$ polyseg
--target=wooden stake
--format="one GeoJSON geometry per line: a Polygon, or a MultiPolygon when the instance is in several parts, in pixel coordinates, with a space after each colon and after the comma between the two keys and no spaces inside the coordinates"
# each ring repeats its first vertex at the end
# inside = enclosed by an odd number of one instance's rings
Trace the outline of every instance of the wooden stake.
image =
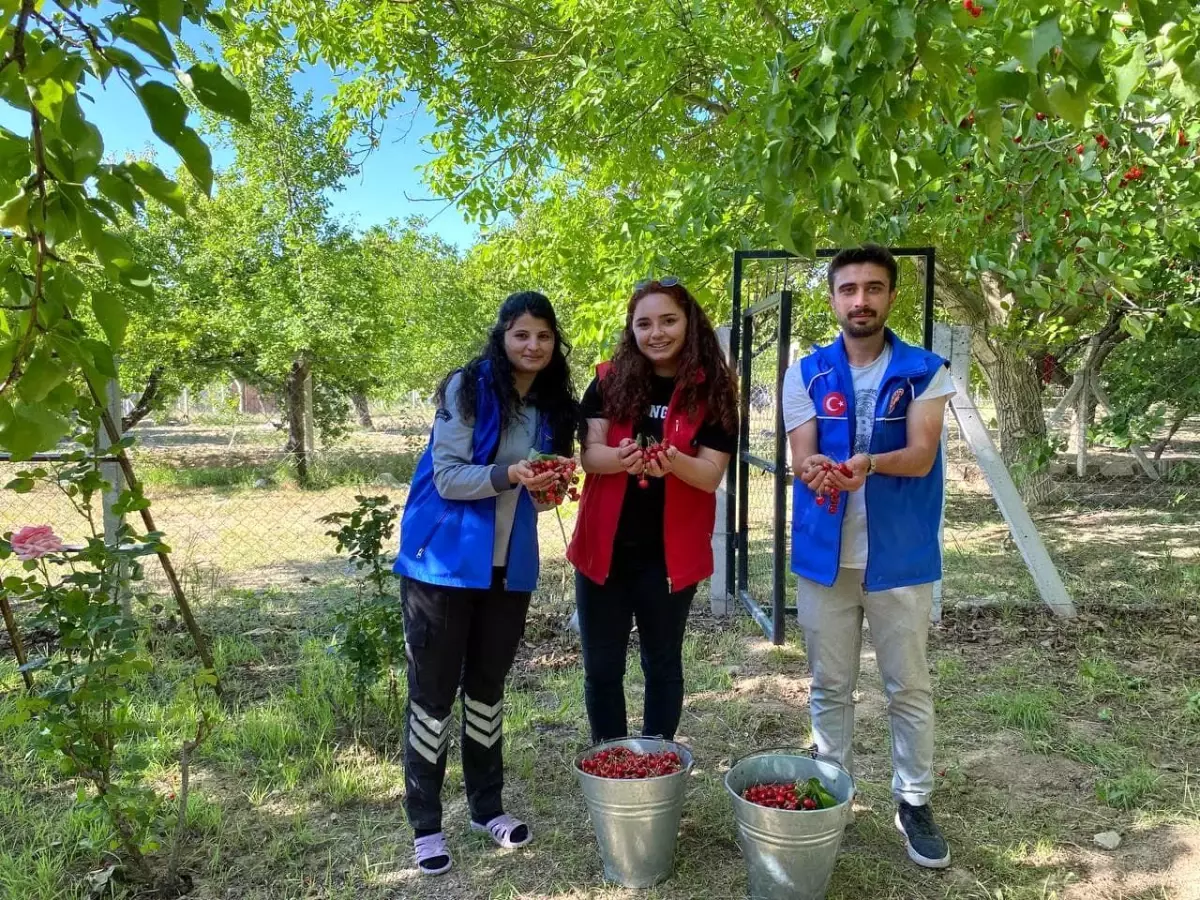
{"type": "MultiPolygon", "coordinates": [[[[27,664],[27,659],[17,626],[6,593],[0,590],[0,607],[18,664],[23,667],[27,664]]],[[[23,670],[21,673],[28,690],[33,691],[33,679],[31,673],[23,670]]]]}
{"type": "MultiPolygon", "coordinates": [[[[204,665],[216,675],[215,666],[207,641],[196,620],[169,555],[161,550],[157,555],[177,605],[204,665]]],[[[127,485],[131,491],[140,490],[140,484],[125,448],[119,446],[121,439],[120,431],[106,407],[89,382],[89,387],[100,413],[102,423],[111,441],[127,485]]],[[[148,508],[139,511],[147,532],[157,531],[152,514],[148,508]]],[[[220,695],[221,689],[218,681],[215,689],[220,695]]]]}

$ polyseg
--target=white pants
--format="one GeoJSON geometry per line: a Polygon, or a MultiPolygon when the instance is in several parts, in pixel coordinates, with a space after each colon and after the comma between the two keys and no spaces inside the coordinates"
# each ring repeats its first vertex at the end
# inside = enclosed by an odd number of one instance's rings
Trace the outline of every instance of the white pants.
{"type": "Polygon", "coordinates": [[[853,693],[859,676],[863,614],[867,619],[886,695],[890,722],[894,797],[916,806],[928,803],[933,787],[934,708],[926,652],[933,585],[927,584],[875,592],[864,591],[862,569],[841,568],[834,586],[830,589],[801,577],[798,592],[798,620],[804,631],[812,678],[810,706],[813,729],[819,753],[837,761],[851,771],[854,715],[853,693]]]}

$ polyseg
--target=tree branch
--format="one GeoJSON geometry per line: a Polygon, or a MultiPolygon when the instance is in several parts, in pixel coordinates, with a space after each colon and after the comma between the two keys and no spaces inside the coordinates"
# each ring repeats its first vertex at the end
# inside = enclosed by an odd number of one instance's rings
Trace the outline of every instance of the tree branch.
{"type": "Polygon", "coordinates": [[[771,6],[767,0],[756,0],[755,8],[765,23],[771,28],[775,30],[788,41],[794,42],[798,39],[781,17],[771,6]]]}
{"type": "Polygon", "coordinates": [[[155,366],[149,375],[144,389],[133,409],[122,420],[122,431],[126,432],[131,429],[149,414],[159,393],[161,378],[164,372],[164,366],[155,366]]]}

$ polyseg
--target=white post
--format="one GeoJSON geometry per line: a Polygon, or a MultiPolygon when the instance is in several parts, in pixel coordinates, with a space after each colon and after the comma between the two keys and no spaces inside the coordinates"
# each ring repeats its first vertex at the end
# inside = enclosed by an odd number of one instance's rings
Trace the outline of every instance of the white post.
{"type": "MultiPolygon", "coordinates": [[[[108,547],[116,547],[119,541],[118,533],[124,518],[115,512],[115,506],[125,486],[120,464],[116,462],[105,461],[100,463],[100,471],[103,478],[111,486],[102,493],[103,525],[105,542],[108,547]]],[[[106,386],[106,395],[107,411],[120,431],[122,420],[122,406],[118,378],[108,379],[106,386]]],[[[105,428],[101,427],[98,432],[98,452],[101,456],[110,454],[112,445],[105,428]]],[[[120,600],[123,611],[127,616],[132,614],[129,595],[123,591],[120,600]]]]}
{"type": "Polygon", "coordinates": [[[182,392],[182,418],[185,423],[190,422],[190,399],[189,388],[185,386],[182,392]]]}
{"type": "MultiPolygon", "coordinates": [[[[729,495],[728,486],[736,474],[737,459],[732,459],[729,465],[721,485],[716,492],[716,516],[711,544],[714,562],[714,570],[710,582],[710,609],[713,614],[719,616],[729,615],[733,608],[732,598],[727,591],[728,578],[727,555],[728,542],[734,538],[727,531],[727,522],[729,495]]],[[[731,326],[719,326],[716,330],[717,337],[728,361],[731,351],[731,326]]]]}
{"type": "Polygon", "coordinates": [[[1057,616],[1074,617],[1075,608],[1063,582],[993,441],[989,432],[968,392],[967,380],[952,369],[956,392],[950,402],[963,437],[971,448],[988,482],[995,499],[1043,600],[1057,616]]]}
{"type": "Polygon", "coordinates": [[[313,410],[313,379],[311,369],[304,382],[303,387],[304,397],[303,406],[305,451],[309,454],[310,466],[315,447],[314,419],[313,410]]]}
{"type": "MultiPolygon", "coordinates": [[[[944,556],[945,495],[948,479],[948,448],[949,436],[948,425],[944,419],[941,441],[943,480],[943,491],[941,508],[939,514],[938,544],[944,556]]],[[[933,352],[950,362],[953,358],[953,333],[950,326],[938,322],[934,325],[933,344],[933,352]]],[[[943,579],[939,578],[933,585],[930,621],[935,624],[941,621],[943,604],[943,579]]]]}
{"type": "Polygon", "coordinates": [[[1079,383],[1079,391],[1076,398],[1075,419],[1076,447],[1076,473],[1079,478],[1085,478],[1087,474],[1087,452],[1088,448],[1087,433],[1088,409],[1093,392],[1094,373],[1092,369],[1100,342],[1098,335],[1094,335],[1090,341],[1089,346],[1076,378],[1079,383]]]}
{"type": "MultiPolygon", "coordinates": [[[[971,328],[967,326],[949,326],[938,323],[934,327],[934,352],[949,361],[952,378],[968,386],[971,357],[971,328]]],[[[940,515],[938,541],[944,555],[944,542],[946,491],[948,484],[948,471],[949,427],[948,418],[944,418],[942,435],[943,493],[940,515]]],[[[943,608],[943,579],[934,582],[930,621],[936,623],[941,621],[943,608]]]]}

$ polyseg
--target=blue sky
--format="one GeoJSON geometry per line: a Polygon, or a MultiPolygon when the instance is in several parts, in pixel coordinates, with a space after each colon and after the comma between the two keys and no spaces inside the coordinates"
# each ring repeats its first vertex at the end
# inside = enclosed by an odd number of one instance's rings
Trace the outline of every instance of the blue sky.
{"type": "MultiPolygon", "coordinates": [[[[417,103],[396,110],[386,124],[379,149],[367,158],[359,174],[346,183],[345,189],[330,195],[336,215],[360,228],[417,215],[433,219],[428,229],[464,250],[479,234],[476,225],[465,222],[457,208],[446,208],[445,201],[425,202],[406,199],[431,197],[416,169],[430,158],[422,139],[433,130],[435,123],[417,103]]],[[[128,152],[138,153],[152,147],[160,167],[169,173],[179,165],[177,154],[155,137],[137,98],[115,77],[104,90],[94,81],[88,84],[93,103],[81,97],[86,115],[98,126],[104,139],[106,154],[120,159],[128,152]]],[[[319,105],[335,91],[328,69],[322,66],[298,74],[293,82],[299,94],[311,89],[319,105]]],[[[29,134],[28,115],[0,103],[0,124],[22,134],[29,134]]],[[[214,151],[214,163],[221,168],[232,162],[230,153],[214,151]]],[[[213,40],[210,34],[189,35],[185,29],[185,37],[213,40]]]]}

